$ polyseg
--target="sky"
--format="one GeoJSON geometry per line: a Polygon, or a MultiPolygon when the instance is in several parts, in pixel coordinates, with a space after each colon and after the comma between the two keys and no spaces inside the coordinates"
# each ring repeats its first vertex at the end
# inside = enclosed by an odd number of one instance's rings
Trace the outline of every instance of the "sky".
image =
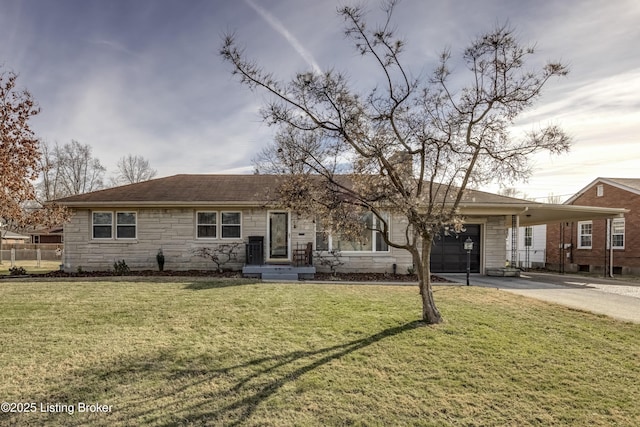
{"type": "MultiPolygon", "coordinates": [[[[250,57],[285,80],[302,71],[335,69],[347,72],[351,79],[363,85],[375,82],[379,75],[370,62],[363,61],[343,34],[337,7],[353,1],[307,0],[0,0],[0,65],[19,74],[18,86],[29,90],[42,109],[31,126],[45,142],[64,144],[74,140],[92,147],[94,156],[107,168],[107,176],[115,174],[118,159],[128,154],[144,156],[161,177],[183,173],[252,173],[251,160],[260,149],[272,141],[275,130],[261,121],[259,110],[266,97],[241,86],[218,54],[224,34],[233,33],[250,57]]],[[[407,42],[403,60],[414,75],[429,75],[444,47],[457,56],[476,37],[506,22],[515,29],[521,41],[536,46],[535,61],[559,60],[569,65],[569,76],[552,80],[535,106],[521,117],[514,132],[540,124],[559,124],[574,138],[571,153],[554,158],[544,154],[532,158],[534,172],[528,182],[513,185],[524,195],[544,202],[550,194],[565,200],[598,177],[640,177],[640,3],[636,0],[401,0],[393,16],[397,31],[407,42]]],[[[372,24],[382,19],[379,1],[365,1],[372,24]]],[[[484,190],[498,191],[495,185],[484,190]]]]}

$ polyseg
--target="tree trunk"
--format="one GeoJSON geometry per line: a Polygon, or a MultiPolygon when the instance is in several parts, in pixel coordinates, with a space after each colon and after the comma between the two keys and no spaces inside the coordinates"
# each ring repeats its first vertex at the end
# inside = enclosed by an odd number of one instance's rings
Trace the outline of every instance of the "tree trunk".
{"type": "Polygon", "coordinates": [[[419,257],[419,262],[416,262],[420,292],[423,307],[422,312],[422,320],[428,324],[437,324],[443,321],[442,317],[435,304],[432,288],[430,269],[430,256],[433,237],[427,234],[422,236],[422,249],[421,254],[414,254],[414,257],[419,257]]]}

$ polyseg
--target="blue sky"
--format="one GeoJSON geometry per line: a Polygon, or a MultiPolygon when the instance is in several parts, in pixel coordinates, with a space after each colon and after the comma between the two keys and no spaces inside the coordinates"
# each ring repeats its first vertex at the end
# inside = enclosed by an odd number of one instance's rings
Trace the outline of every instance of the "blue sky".
{"type": "MultiPolygon", "coordinates": [[[[371,65],[362,61],[342,35],[341,22],[334,11],[344,1],[322,0],[21,0],[0,0],[0,64],[20,74],[19,85],[28,88],[43,109],[32,125],[42,140],[64,144],[74,139],[92,146],[95,154],[112,174],[117,160],[125,154],[144,155],[161,176],[183,173],[250,173],[252,155],[272,139],[273,130],[262,123],[257,112],[264,99],[238,84],[218,55],[222,34],[233,31],[250,56],[283,78],[311,68],[346,70],[353,80],[364,83],[376,80],[371,65]]],[[[524,130],[539,122],[560,124],[574,136],[572,153],[551,159],[544,155],[535,158],[536,170],[529,182],[518,185],[528,196],[571,195],[598,177],[640,177],[640,54],[640,3],[635,0],[544,0],[534,1],[500,0],[402,0],[396,10],[395,24],[408,43],[405,58],[414,75],[429,73],[439,52],[447,46],[456,55],[477,35],[505,22],[515,27],[522,41],[537,44],[537,60],[559,59],[570,65],[570,76],[551,82],[539,104],[522,118],[519,126],[524,130]]],[[[380,16],[378,2],[368,1],[372,20],[380,16]]]]}

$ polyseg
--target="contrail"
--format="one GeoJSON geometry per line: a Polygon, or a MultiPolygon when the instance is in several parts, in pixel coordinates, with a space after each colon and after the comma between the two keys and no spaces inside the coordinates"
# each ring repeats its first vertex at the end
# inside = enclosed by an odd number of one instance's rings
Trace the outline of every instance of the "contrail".
{"type": "Polygon", "coordinates": [[[278,19],[266,10],[257,4],[252,0],[245,0],[245,2],[253,9],[277,32],[284,37],[293,48],[313,69],[314,73],[318,74],[322,73],[321,69],[313,57],[311,53],[306,50],[295,37],[295,36],[290,33],[278,19]]]}

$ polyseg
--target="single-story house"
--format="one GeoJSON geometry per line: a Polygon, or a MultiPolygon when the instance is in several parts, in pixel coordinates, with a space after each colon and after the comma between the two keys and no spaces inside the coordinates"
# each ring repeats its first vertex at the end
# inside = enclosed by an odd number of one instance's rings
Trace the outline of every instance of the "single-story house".
{"type": "Polygon", "coordinates": [[[25,244],[30,240],[30,236],[24,235],[9,231],[0,230],[0,234],[3,244],[11,245],[20,244],[25,244]]]}
{"type": "MultiPolygon", "coordinates": [[[[194,251],[203,247],[231,248],[236,256],[222,267],[255,272],[263,268],[286,265],[296,262],[299,254],[312,249],[315,257],[311,262],[318,269],[324,268],[319,261],[335,249],[340,250],[341,272],[388,272],[407,273],[412,267],[412,259],[408,252],[387,246],[381,237],[372,231],[362,242],[344,241],[337,235],[328,235],[321,230],[316,220],[278,207],[273,194],[284,176],[257,175],[176,175],[60,199],[55,202],[72,209],[71,221],[64,226],[64,270],[110,270],[116,261],[124,260],[131,269],[156,269],[156,254],[162,249],[167,270],[214,269],[212,261],[195,255],[194,251]],[[247,269],[247,264],[256,265],[253,270],[247,269]]],[[[486,274],[489,270],[503,267],[508,256],[505,243],[508,228],[566,220],[597,217],[611,217],[621,215],[623,210],[618,209],[544,204],[468,189],[459,208],[465,219],[465,229],[457,235],[445,235],[435,241],[431,261],[433,272],[466,272],[467,255],[462,243],[469,237],[476,243],[471,254],[471,272],[486,274]]],[[[407,222],[389,211],[391,238],[403,236],[407,222]]]]}
{"type": "Polygon", "coordinates": [[[63,226],[54,226],[56,227],[43,228],[39,228],[29,232],[29,234],[31,237],[31,243],[36,244],[63,244],[63,226]]]}

